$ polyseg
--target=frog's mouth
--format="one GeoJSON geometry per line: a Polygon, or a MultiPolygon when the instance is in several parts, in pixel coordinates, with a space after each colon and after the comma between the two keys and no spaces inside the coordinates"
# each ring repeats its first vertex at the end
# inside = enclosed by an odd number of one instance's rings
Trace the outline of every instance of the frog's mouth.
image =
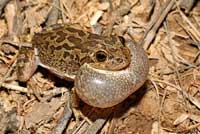
{"type": "Polygon", "coordinates": [[[90,66],[96,69],[104,70],[113,71],[117,71],[125,69],[129,66],[131,61],[129,60],[131,59],[121,59],[123,58],[119,59],[119,57],[116,61],[116,59],[103,62],[98,62],[90,63],[90,66]]]}
{"type": "Polygon", "coordinates": [[[130,58],[125,59],[127,58],[119,58],[115,60],[107,63],[105,64],[105,68],[107,68],[109,70],[114,71],[126,69],[130,64],[131,60],[130,62],[130,58]]]}

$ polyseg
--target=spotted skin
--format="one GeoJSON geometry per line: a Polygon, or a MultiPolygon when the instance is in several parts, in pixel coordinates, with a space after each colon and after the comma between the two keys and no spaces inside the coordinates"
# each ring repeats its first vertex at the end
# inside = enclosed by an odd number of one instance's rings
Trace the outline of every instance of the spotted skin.
{"type": "Polygon", "coordinates": [[[83,31],[72,25],[54,25],[54,26],[46,29],[34,36],[32,40],[32,47],[22,48],[20,50],[18,58],[18,79],[21,81],[25,81],[29,79],[39,65],[47,69],[61,78],[75,81],[75,92],[84,102],[94,107],[103,108],[111,107],[123,101],[131,94],[140,88],[144,83],[146,81],[149,68],[147,55],[141,46],[135,44],[131,41],[126,41],[122,38],[114,36],[107,37],[98,35],[83,31]]]}
{"type": "MultiPolygon", "coordinates": [[[[57,24],[43,30],[42,32],[35,34],[32,40],[32,49],[33,53],[37,56],[36,61],[31,64],[37,64],[47,69],[58,76],[64,79],[70,80],[74,80],[75,77],[81,66],[86,63],[90,64],[93,67],[97,69],[108,70],[120,70],[126,68],[130,63],[130,56],[131,58],[130,52],[128,48],[120,38],[116,36],[110,36],[110,37],[98,35],[83,31],[75,25],[57,24]],[[104,55],[95,56],[100,50],[104,55]],[[104,58],[102,59],[106,61],[98,61],[97,57],[104,58]]],[[[24,73],[26,78],[23,81],[27,80],[33,74],[34,70],[31,70],[31,73],[24,73]]],[[[17,59],[22,65],[24,60],[17,59]]],[[[20,55],[27,55],[22,51],[20,51],[20,55]]],[[[19,72],[23,71],[23,67],[19,67],[19,72]]],[[[23,74],[19,74],[19,76],[23,77],[23,74]]]]}

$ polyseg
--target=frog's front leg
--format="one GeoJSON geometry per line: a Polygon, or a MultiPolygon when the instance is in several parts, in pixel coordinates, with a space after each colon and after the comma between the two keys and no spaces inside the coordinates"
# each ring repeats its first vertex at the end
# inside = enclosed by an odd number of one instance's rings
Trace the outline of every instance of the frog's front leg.
{"type": "Polygon", "coordinates": [[[71,108],[73,112],[75,119],[75,120],[79,122],[81,118],[85,120],[90,124],[92,124],[92,122],[88,117],[83,114],[79,108],[80,100],[80,99],[76,93],[76,88],[74,88],[76,87],[72,88],[70,96],[70,100],[71,108]]]}
{"type": "Polygon", "coordinates": [[[20,48],[19,53],[17,59],[17,79],[22,82],[26,82],[33,74],[36,71],[39,61],[36,55],[36,52],[33,47],[24,46],[20,48]]]}

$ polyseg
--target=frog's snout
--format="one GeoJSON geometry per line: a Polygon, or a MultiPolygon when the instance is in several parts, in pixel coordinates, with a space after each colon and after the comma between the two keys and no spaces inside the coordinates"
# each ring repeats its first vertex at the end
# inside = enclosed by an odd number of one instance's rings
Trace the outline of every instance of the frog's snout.
{"type": "Polygon", "coordinates": [[[130,62],[130,60],[129,59],[123,58],[117,57],[119,58],[116,58],[113,60],[107,63],[105,68],[107,68],[109,70],[115,71],[124,69],[129,66],[130,62]]]}

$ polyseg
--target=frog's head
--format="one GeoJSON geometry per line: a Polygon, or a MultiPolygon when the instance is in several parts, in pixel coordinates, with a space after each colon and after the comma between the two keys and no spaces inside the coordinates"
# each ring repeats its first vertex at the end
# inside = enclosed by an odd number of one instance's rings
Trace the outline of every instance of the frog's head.
{"type": "Polygon", "coordinates": [[[130,59],[131,55],[129,50],[127,46],[126,47],[126,42],[124,38],[123,37],[111,36],[112,37],[107,37],[99,38],[99,40],[96,40],[96,47],[92,49],[95,50],[90,55],[93,61],[93,63],[91,63],[92,67],[99,69],[110,70],[120,70],[126,68],[130,63],[130,59]]]}

